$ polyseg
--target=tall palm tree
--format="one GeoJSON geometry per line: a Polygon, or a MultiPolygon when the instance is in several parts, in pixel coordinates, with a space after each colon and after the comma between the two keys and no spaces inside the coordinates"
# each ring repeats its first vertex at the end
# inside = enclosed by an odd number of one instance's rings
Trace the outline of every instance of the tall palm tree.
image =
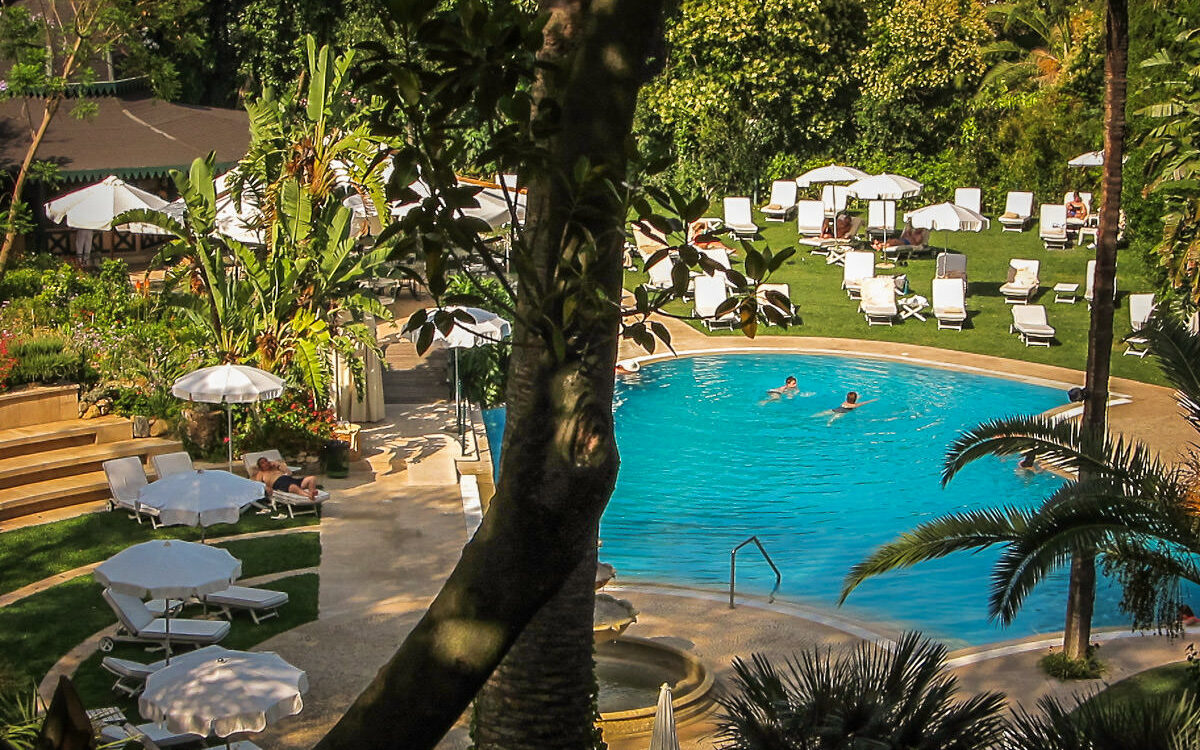
{"type": "MultiPolygon", "coordinates": [[[[1075,475],[1034,510],[1012,506],[951,514],[923,524],[882,547],[852,569],[844,582],[842,601],[866,578],[961,551],[1000,546],[1003,550],[993,569],[989,614],[1007,625],[1016,616],[1028,593],[1050,573],[1075,559],[1080,549],[1097,553],[1126,589],[1123,605],[1140,625],[1175,622],[1178,604],[1176,582],[1181,579],[1200,582],[1195,556],[1200,554],[1200,521],[1193,493],[1194,466],[1168,466],[1143,444],[1092,430],[1087,424],[1048,421],[1039,417],[1017,417],[991,421],[968,431],[951,445],[944,465],[943,483],[950,481],[965,465],[986,456],[1013,456],[1033,450],[1050,466],[1075,475]]],[[[1147,328],[1147,336],[1168,380],[1177,388],[1177,399],[1191,423],[1200,430],[1200,338],[1190,333],[1175,317],[1165,315],[1147,328]]]]}
{"type": "Polygon", "coordinates": [[[958,750],[993,747],[1002,738],[1004,695],[990,692],[959,701],[957,679],[945,671],[946,647],[909,632],[890,651],[871,643],[862,643],[850,653],[837,657],[820,647],[795,655],[782,670],[758,653],[748,661],[734,660],[734,688],[719,700],[724,710],[718,734],[723,750],[817,750],[821,748],[858,747],[958,750]]]}

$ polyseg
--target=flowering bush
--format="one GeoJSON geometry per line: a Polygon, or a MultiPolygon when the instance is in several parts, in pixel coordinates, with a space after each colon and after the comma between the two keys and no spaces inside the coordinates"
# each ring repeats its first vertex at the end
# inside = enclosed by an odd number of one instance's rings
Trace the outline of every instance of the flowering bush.
{"type": "Polygon", "coordinates": [[[8,386],[8,379],[10,374],[17,362],[16,357],[9,353],[9,346],[12,336],[4,331],[0,331],[0,391],[6,390],[8,386]]]}
{"type": "Polygon", "coordinates": [[[310,394],[289,391],[277,399],[263,402],[248,411],[242,429],[235,428],[235,439],[241,444],[234,447],[237,452],[275,448],[290,456],[299,452],[318,450],[332,438],[336,415],[329,409],[316,407],[310,394]]]}

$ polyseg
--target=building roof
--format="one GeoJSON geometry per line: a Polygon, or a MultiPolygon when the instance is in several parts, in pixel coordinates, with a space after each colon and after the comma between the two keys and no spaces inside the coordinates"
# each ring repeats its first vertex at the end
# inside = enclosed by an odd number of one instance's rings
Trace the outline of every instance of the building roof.
{"type": "MultiPolygon", "coordinates": [[[[53,121],[35,157],[59,164],[63,180],[91,180],[112,174],[127,180],[163,176],[171,169],[185,170],[194,159],[215,151],[218,166],[230,166],[244,156],[249,142],[248,116],[245,111],[201,106],[168,103],[145,95],[132,95],[124,97],[90,97],[84,100],[98,105],[96,115],[83,119],[72,117],[69,110],[80,100],[65,100],[53,121]]],[[[0,101],[0,170],[15,170],[25,155],[32,122],[40,121],[43,100],[34,98],[0,101]]]]}

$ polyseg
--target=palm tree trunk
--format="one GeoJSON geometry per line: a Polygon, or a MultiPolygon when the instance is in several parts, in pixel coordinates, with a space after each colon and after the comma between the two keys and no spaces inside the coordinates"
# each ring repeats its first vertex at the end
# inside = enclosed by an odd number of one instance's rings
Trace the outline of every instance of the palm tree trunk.
{"type": "MultiPolygon", "coordinates": [[[[1106,413],[1113,334],[1114,295],[1117,237],[1121,201],[1127,79],[1128,23],[1128,0],[1107,0],[1106,22],[1104,172],[1103,197],[1096,257],[1096,266],[1088,343],[1083,426],[1094,435],[1101,436],[1107,428],[1106,413]]],[[[1095,596],[1095,549],[1078,549],[1072,559],[1064,640],[1064,653],[1073,658],[1084,658],[1090,639],[1091,621],[1095,596]]]]}
{"type": "MultiPolygon", "coordinates": [[[[378,675],[316,748],[393,749],[417,750],[434,747],[518,641],[523,630],[566,585],[569,621],[591,613],[590,600],[571,584],[582,567],[594,568],[599,520],[615,484],[618,462],[612,419],[612,393],[620,318],[616,305],[585,303],[620,298],[624,207],[613,191],[597,184],[585,190],[568,183],[584,161],[619,185],[625,174],[625,146],[647,60],[661,34],[662,0],[542,0],[550,19],[544,28],[543,51],[550,59],[533,91],[555,102],[557,130],[547,138],[545,162],[533,174],[528,193],[525,265],[519,284],[508,384],[508,413],[498,490],[481,525],[428,611],[378,675]],[[586,251],[585,291],[580,290],[579,251],[586,251]]],[[[525,724],[523,737],[542,737],[542,723],[576,738],[591,730],[592,716],[572,708],[569,728],[538,716],[525,724]]],[[[570,640],[571,660],[591,660],[591,630],[570,640]]],[[[532,647],[524,652],[527,660],[563,659],[532,647]]],[[[506,699],[511,709],[521,694],[509,689],[506,699]]],[[[537,746],[527,739],[507,738],[522,747],[537,746]]]]}
{"type": "Polygon", "coordinates": [[[595,731],[593,727],[595,694],[591,643],[592,639],[596,558],[594,553],[579,565],[559,591],[530,622],[476,699],[475,750],[579,750],[594,747],[595,731]],[[588,649],[580,649],[580,643],[589,643],[588,649]]]}

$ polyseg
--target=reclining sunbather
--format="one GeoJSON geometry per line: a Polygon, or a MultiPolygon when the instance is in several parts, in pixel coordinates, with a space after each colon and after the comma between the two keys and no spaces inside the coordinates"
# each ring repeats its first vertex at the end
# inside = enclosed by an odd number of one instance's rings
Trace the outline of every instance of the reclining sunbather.
{"type": "Polygon", "coordinates": [[[273,462],[264,456],[259,458],[256,464],[256,471],[253,479],[264,483],[268,497],[272,491],[277,491],[306,496],[313,500],[317,494],[316,476],[297,477],[292,475],[288,466],[281,462],[273,462]]]}
{"type": "Polygon", "coordinates": [[[907,224],[901,234],[897,237],[888,238],[886,241],[881,240],[873,243],[873,247],[877,250],[881,250],[888,247],[917,246],[923,245],[928,241],[929,235],[929,229],[917,229],[907,224]]]}

